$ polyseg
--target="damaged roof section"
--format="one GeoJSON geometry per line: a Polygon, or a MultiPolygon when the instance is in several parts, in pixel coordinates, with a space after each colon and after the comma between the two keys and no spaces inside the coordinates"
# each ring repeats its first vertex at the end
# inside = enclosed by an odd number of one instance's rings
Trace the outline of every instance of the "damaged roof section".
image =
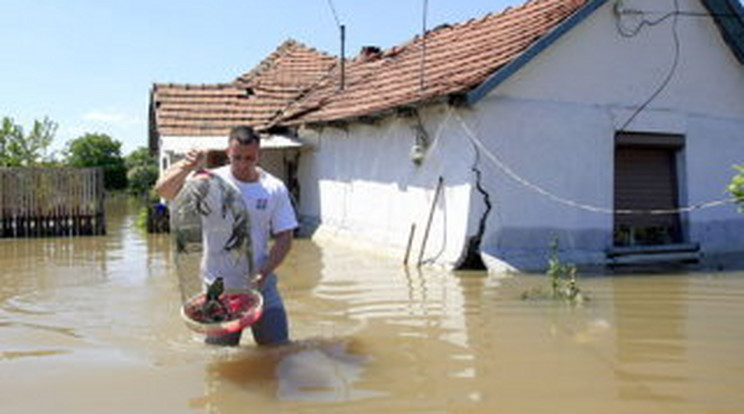
{"type": "MultiPolygon", "coordinates": [[[[517,71],[533,58],[607,2],[609,0],[532,0],[521,6],[452,26],[446,25],[428,32],[424,38],[418,36],[407,44],[371,55],[364,50],[360,56],[346,64],[345,87],[339,88],[340,66],[322,80],[300,101],[290,106],[275,123],[291,125],[329,122],[372,117],[394,109],[455,97],[470,103],[476,102],[517,71]]],[[[744,9],[738,0],[702,0],[719,28],[724,39],[740,62],[744,64],[744,9]]]]}
{"type": "Polygon", "coordinates": [[[340,89],[340,67],[336,67],[298,102],[287,109],[277,123],[294,124],[334,121],[372,115],[396,108],[467,92],[486,81],[492,74],[519,56],[527,49],[591,0],[534,0],[521,6],[452,26],[444,26],[428,32],[424,38],[418,36],[407,44],[383,51],[372,57],[366,52],[346,63],[345,86],[340,89]]]}
{"type": "MultiPolygon", "coordinates": [[[[366,46],[357,57],[345,62],[342,88],[341,65],[336,57],[315,50],[293,40],[284,43],[255,68],[229,83],[205,85],[154,84],[151,97],[151,148],[158,136],[225,136],[233,126],[248,124],[262,131],[274,126],[295,126],[303,124],[328,123],[358,119],[372,119],[390,112],[428,102],[455,99],[471,103],[477,102],[545,49],[610,0],[532,0],[520,6],[455,25],[442,25],[402,45],[385,50],[366,46]]],[[[702,0],[716,22],[724,38],[740,62],[744,62],[744,14],[739,0],[702,0]]]]}
{"type": "Polygon", "coordinates": [[[151,94],[151,108],[156,134],[160,136],[226,136],[231,128],[238,125],[248,125],[261,129],[291,102],[297,99],[311,86],[328,73],[337,61],[335,57],[319,52],[293,40],[288,40],[254,69],[242,75],[230,83],[198,85],[184,84],[154,84],[151,94]]]}

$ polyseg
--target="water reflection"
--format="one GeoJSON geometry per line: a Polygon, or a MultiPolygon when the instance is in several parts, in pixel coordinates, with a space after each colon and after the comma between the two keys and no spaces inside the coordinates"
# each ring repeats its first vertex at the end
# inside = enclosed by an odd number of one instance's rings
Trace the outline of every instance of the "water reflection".
{"type": "Polygon", "coordinates": [[[614,370],[619,383],[618,394],[621,399],[672,402],[683,402],[686,396],[678,392],[680,388],[688,379],[683,369],[686,358],[686,311],[689,296],[687,279],[682,277],[668,277],[656,280],[652,284],[640,277],[628,278],[617,277],[613,280],[617,338],[617,357],[618,367],[614,370]]]}
{"type": "Polygon", "coordinates": [[[339,403],[383,396],[383,394],[358,388],[358,383],[368,361],[368,357],[357,352],[359,347],[353,340],[326,340],[300,340],[286,346],[236,349],[211,350],[213,360],[205,366],[205,395],[190,400],[191,407],[205,408],[208,413],[220,413],[233,412],[238,404],[256,404],[255,400],[288,402],[339,403]]]}
{"type": "MultiPolygon", "coordinates": [[[[353,254],[348,250],[330,244],[315,252],[320,256],[314,260],[323,263],[321,280],[311,283],[306,282],[302,273],[286,272],[280,274],[286,285],[287,301],[296,334],[301,338],[322,332],[335,337],[354,338],[365,345],[362,354],[371,362],[359,375],[358,384],[368,392],[385,396],[378,406],[377,399],[366,400],[364,407],[412,412],[462,404],[479,404],[486,392],[477,382],[480,375],[476,355],[472,352],[467,324],[468,314],[479,317],[478,305],[469,306],[463,294],[463,287],[475,293],[476,287],[471,282],[484,283],[484,273],[456,275],[440,270],[405,269],[397,262],[370,252],[366,254],[353,254]]],[[[300,362],[288,360],[293,367],[302,366],[306,356],[310,361],[322,361],[326,355],[315,353],[303,354],[300,362]]],[[[294,261],[292,256],[288,267],[300,269],[294,261]]],[[[311,261],[306,257],[304,263],[311,261]]]]}

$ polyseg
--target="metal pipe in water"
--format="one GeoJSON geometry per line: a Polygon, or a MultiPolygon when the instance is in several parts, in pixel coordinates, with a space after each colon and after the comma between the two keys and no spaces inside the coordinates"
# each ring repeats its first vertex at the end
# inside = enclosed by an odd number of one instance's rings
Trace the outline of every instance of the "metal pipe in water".
{"type": "Polygon", "coordinates": [[[429,233],[436,205],[442,188],[443,182],[443,178],[444,177],[440,176],[438,182],[433,201],[432,202],[426,227],[422,242],[421,248],[418,259],[417,266],[420,267],[422,263],[422,260],[428,238],[429,233]]]}

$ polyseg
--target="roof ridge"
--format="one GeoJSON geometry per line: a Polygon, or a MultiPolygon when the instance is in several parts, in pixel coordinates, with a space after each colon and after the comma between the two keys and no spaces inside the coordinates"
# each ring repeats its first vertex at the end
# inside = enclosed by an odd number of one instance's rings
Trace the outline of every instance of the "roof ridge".
{"type": "Polygon", "coordinates": [[[336,57],[326,52],[320,51],[290,37],[288,38],[251,70],[237,77],[234,82],[239,83],[247,83],[271,69],[273,68],[280,57],[285,55],[292,50],[297,49],[301,49],[316,54],[320,57],[324,57],[336,59],[336,57]]]}
{"type": "Polygon", "coordinates": [[[240,88],[234,83],[222,83],[224,82],[207,84],[208,83],[174,83],[171,82],[167,83],[153,83],[153,86],[155,89],[160,88],[172,88],[195,89],[199,89],[218,88],[222,89],[227,88],[240,88]]]}
{"type": "Polygon", "coordinates": [[[288,38],[260,62],[249,71],[239,76],[235,80],[235,82],[247,83],[253,78],[269,70],[275,63],[279,56],[283,55],[289,47],[294,46],[297,42],[292,38],[288,38]]]}
{"type": "MultiPolygon", "coordinates": [[[[548,3],[552,0],[528,0],[519,5],[511,5],[504,7],[501,11],[495,12],[488,12],[480,17],[472,17],[464,21],[452,23],[444,23],[426,31],[427,39],[430,34],[439,33],[446,31],[453,31],[470,25],[482,23],[489,20],[502,17],[507,14],[513,13],[527,8],[536,3],[548,3]]],[[[403,42],[381,50],[380,56],[384,57],[397,55],[406,48],[420,42],[421,34],[419,33],[403,42]]],[[[354,62],[362,58],[358,55],[348,60],[354,62]]],[[[564,0],[566,1],[573,2],[573,0],[564,0]]]]}
{"type": "MultiPolygon", "coordinates": [[[[432,34],[441,34],[446,31],[449,32],[461,30],[467,26],[478,24],[494,19],[501,18],[508,14],[514,13],[528,8],[538,3],[549,3],[555,0],[528,0],[519,5],[513,6],[507,6],[499,12],[489,12],[480,17],[474,17],[462,22],[458,22],[453,24],[447,24],[439,25],[437,30],[431,29],[426,32],[427,38],[432,34]]],[[[421,42],[421,35],[417,34],[405,42],[382,50],[379,54],[382,58],[390,57],[394,57],[421,42]]],[[[356,63],[363,64],[372,62],[365,62],[363,57],[358,55],[348,60],[351,63],[356,63]]],[[[563,0],[561,1],[573,2],[577,0],[563,0]]],[[[586,0],[578,0],[581,2],[586,2],[586,0]]]]}

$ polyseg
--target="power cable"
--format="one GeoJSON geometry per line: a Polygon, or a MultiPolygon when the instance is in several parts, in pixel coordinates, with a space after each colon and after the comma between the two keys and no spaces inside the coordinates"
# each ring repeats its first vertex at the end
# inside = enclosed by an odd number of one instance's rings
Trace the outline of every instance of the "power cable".
{"type": "Polygon", "coordinates": [[[336,24],[339,28],[342,26],[335,7],[333,0],[327,0],[327,3],[333,16],[334,20],[336,24]]]}
{"type": "Polygon", "coordinates": [[[629,29],[622,23],[622,15],[642,16],[649,13],[645,12],[632,10],[634,11],[627,11],[621,12],[617,19],[616,25],[618,29],[619,34],[624,37],[629,38],[635,37],[645,26],[652,27],[657,25],[672,17],[677,18],[681,12],[676,11],[665,14],[659,18],[654,20],[648,20],[644,17],[633,29],[629,29]]]}
{"type": "Polygon", "coordinates": [[[624,32],[621,21],[621,16],[617,20],[618,30],[621,35],[625,37],[632,37],[638,34],[644,25],[653,26],[661,23],[669,17],[674,17],[672,25],[672,30],[674,46],[674,54],[672,64],[663,81],[656,89],[633,113],[617,132],[624,132],[626,128],[630,125],[641,112],[645,110],[650,103],[667,87],[675,73],[679,63],[680,53],[680,42],[677,30],[679,12],[679,0],[674,0],[675,11],[667,14],[656,20],[649,21],[644,18],[634,31],[628,33],[624,32]]]}
{"type": "Polygon", "coordinates": [[[421,49],[422,51],[421,55],[420,70],[420,88],[423,92],[425,88],[425,73],[426,51],[426,40],[427,26],[428,4],[428,0],[423,0],[422,21],[422,32],[421,39],[422,45],[421,49]]]}
{"type": "Polygon", "coordinates": [[[616,25],[619,34],[626,38],[632,38],[639,34],[644,27],[653,27],[673,17],[672,31],[674,43],[674,56],[672,65],[670,69],[662,82],[647,100],[643,102],[626,121],[618,131],[623,132],[648,105],[667,87],[678,67],[680,54],[680,42],[677,28],[679,16],[690,17],[702,17],[706,18],[715,17],[723,17],[740,18],[744,17],[735,13],[722,13],[700,12],[681,11],[679,5],[679,0],[675,0],[674,3],[675,10],[664,14],[657,18],[652,20],[647,19],[644,15],[657,14],[661,13],[648,12],[637,10],[624,10],[620,9],[616,10],[617,16],[617,21],[616,25]],[[625,15],[632,16],[641,16],[641,21],[634,28],[629,29],[623,24],[622,19],[625,15]]]}
{"type": "Polygon", "coordinates": [[[341,24],[341,22],[338,16],[333,0],[327,0],[327,3],[331,12],[335,22],[339,30],[340,40],[340,74],[339,89],[344,91],[346,82],[345,75],[346,77],[345,67],[346,61],[345,52],[346,34],[345,25],[341,24]]]}
{"type": "Polygon", "coordinates": [[[734,202],[734,198],[728,198],[699,203],[680,208],[668,209],[635,210],[631,209],[618,209],[602,207],[578,202],[561,196],[534,183],[518,174],[502,160],[487,148],[483,143],[458,114],[456,116],[459,123],[465,132],[469,140],[500,170],[511,179],[523,186],[557,203],[579,209],[596,213],[627,215],[634,214],[657,215],[664,215],[680,213],[687,213],[707,208],[715,207],[734,202]]]}
{"type": "Polygon", "coordinates": [[[615,12],[617,16],[617,25],[619,33],[624,37],[633,37],[639,33],[645,26],[654,26],[659,24],[671,17],[679,17],[677,16],[706,18],[717,17],[734,18],[743,19],[744,15],[736,13],[695,12],[691,11],[681,11],[677,2],[675,0],[675,10],[670,12],[660,12],[646,11],[634,9],[624,9],[620,3],[616,4],[615,12]],[[622,22],[623,16],[641,17],[641,21],[633,29],[628,29],[622,22]],[[660,17],[652,20],[647,19],[645,15],[661,15],[660,17]]]}

